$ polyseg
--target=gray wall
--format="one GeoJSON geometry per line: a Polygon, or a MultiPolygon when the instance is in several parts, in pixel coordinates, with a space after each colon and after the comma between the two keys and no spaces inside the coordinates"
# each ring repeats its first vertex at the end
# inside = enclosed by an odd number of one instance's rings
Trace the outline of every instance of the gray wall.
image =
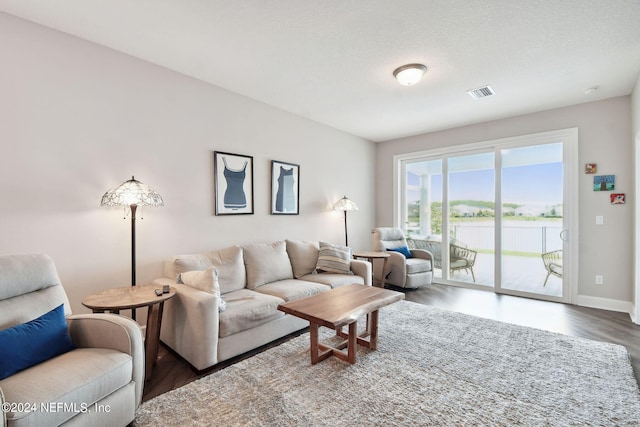
{"type": "Polygon", "coordinates": [[[369,249],[371,229],[374,223],[374,144],[103,47],[0,13],[0,191],[0,254],[45,252],[53,256],[75,312],[88,311],[80,303],[83,297],[98,290],[130,285],[130,220],[123,220],[122,209],[99,207],[103,193],[133,176],[157,190],[164,198],[166,207],[144,209],[144,220],[137,220],[138,284],[146,283],[162,274],[162,260],[178,253],[189,253],[251,242],[268,242],[287,238],[344,242],[344,227],[341,213],[330,211],[331,204],[346,194],[361,207],[349,217],[349,243],[356,249],[369,249]],[[254,156],[255,215],[214,216],[213,155],[214,150],[254,156]],[[277,160],[299,164],[301,173],[300,216],[270,216],[270,160],[277,160]]]}
{"type": "Polygon", "coordinates": [[[633,227],[634,172],[631,130],[630,96],[616,98],[531,114],[385,142],[377,145],[376,174],[376,224],[380,226],[392,225],[393,217],[392,183],[393,155],[420,151],[428,149],[497,139],[575,127],[579,129],[579,262],[578,293],[585,305],[593,305],[611,308],[620,307],[630,310],[633,299],[633,244],[629,234],[633,227]],[[597,163],[599,173],[616,175],[616,191],[626,193],[630,201],[624,205],[611,205],[606,195],[592,191],[593,177],[583,173],[585,163],[597,163]],[[595,274],[602,274],[605,278],[605,286],[594,285],[595,274]],[[595,226],[595,215],[602,215],[606,218],[604,226],[595,226]]]}

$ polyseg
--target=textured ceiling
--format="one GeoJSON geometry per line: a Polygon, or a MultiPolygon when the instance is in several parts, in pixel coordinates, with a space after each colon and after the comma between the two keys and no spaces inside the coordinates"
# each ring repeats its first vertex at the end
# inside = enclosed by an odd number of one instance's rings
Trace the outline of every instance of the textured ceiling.
{"type": "Polygon", "coordinates": [[[380,141],[607,98],[630,94],[640,71],[640,0],[233,0],[0,0],[0,11],[103,45],[372,141],[380,141]],[[400,65],[415,62],[427,64],[428,70],[423,80],[413,87],[400,86],[391,74],[400,65]],[[497,95],[474,101],[465,91],[490,84],[497,95]],[[588,87],[599,87],[594,93],[584,95],[588,87]]]}

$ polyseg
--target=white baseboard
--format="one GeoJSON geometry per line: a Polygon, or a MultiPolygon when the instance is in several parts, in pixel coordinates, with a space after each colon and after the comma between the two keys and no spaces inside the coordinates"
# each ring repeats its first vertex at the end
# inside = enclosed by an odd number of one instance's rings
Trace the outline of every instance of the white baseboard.
{"type": "Polygon", "coordinates": [[[632,308],[630,314],[631,319],[633,323],[638,324],[640,325],[640,320],[636,315],[637,311],[636,310],[636,306],[632,306],[632,308]]]}
{"type": "Polygon", "coordinates": [[[628,301],[624,301],[605,298],[595,297],[582,295],[578,295],[574,303],[577,305],[587,307],[619,312],[628,313],[632,318],[633,314],[633,303],[628,301]]]}

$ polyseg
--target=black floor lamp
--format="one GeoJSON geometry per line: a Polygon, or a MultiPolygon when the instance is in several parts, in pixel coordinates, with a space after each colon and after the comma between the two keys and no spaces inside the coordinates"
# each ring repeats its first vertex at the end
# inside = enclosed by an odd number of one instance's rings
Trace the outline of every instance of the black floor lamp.
{"type": "MultiPolygon", "coordinates": [[[[135,228],[136,212],[138,207],[149,206],[164,206],[164,202],[160,194],[145,184],[138,181],[133,177],[119,186],[106,192],[103,196],[101,202],[101,206],[113,207],[116,206],[123,206],[125,210],[125,220],[128,213],[131,217],[131,285],[136,287],[136,260],[135,237],[135,228]]],[[[136,321],[136,313],[135,308],[132,311],[132,319],[136,321]]]]}
{"type": "Polygon", "coordinates": [[[337,201],[333,206],[333,210],[340,211],[344,211],[345,239],[345,246],[348,246],[347,218],[347,211],[358,211],[359,209],[357,205],[351,200],[345,196],[337,201]]]}

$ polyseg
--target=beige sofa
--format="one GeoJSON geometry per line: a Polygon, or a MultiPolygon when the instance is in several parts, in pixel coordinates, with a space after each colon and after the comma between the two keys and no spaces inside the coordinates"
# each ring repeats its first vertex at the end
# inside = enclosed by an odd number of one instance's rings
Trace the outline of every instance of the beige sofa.
{"type": "Polygon", "coordinates": [[[125,426],[134,420],[136,410],[141,401],[144,379],[144,346],[142,333],[138,324],[130,319],[112,314],[87,314],[71,316],[70,306],[52,259],[44,254],[0,256],[0,346],[7,346],[0,351],[5,358],[1,362],[0,397],[0,421],[9,426],[55,426],[60,425],[125,426]],[[60,344],[60,333],[64,341],[69,335],[75,349],[66,345],[64,351],[29,367],[21,366],[18,371],[11,373],[14,363],[27,357],[38,357],[60,344]],[[16,351],[20,356],[8,357],[6,351],[16,351]],[[55,338],[43,335],[57,330],[55,338]],[[55,322],[43,320],[55,318],[55,322]]]}
{"type": "Polygon", "coordinates": [[[169,285],[176,287],[176,295],[165,303],[161,336],[162,341],[186,360],[197,370],[203,370],[220,362],[241,354],[308,326],[308,322],[276,310],[279,304],[309,296],[343,285],[355,283],[371,286],[371,263],[364,261],[351,259],[350,253],[341,260],[346,272],[318,272],[317,266],[331,257],[331,248],[322,248],[319,242],[287,240],[267,244],[259,243],[242,246],[235,246],[212,252],[176,256],[166,261],[164,267],[164,277],[154,281],[158,286],[169,285]],[[176,283],[176,277],[181,273],[206,270],[214,265],[218,273],[219,288],[227,308],[220,312],[218,300],[214,294],[186,285],[176,283]]]}

